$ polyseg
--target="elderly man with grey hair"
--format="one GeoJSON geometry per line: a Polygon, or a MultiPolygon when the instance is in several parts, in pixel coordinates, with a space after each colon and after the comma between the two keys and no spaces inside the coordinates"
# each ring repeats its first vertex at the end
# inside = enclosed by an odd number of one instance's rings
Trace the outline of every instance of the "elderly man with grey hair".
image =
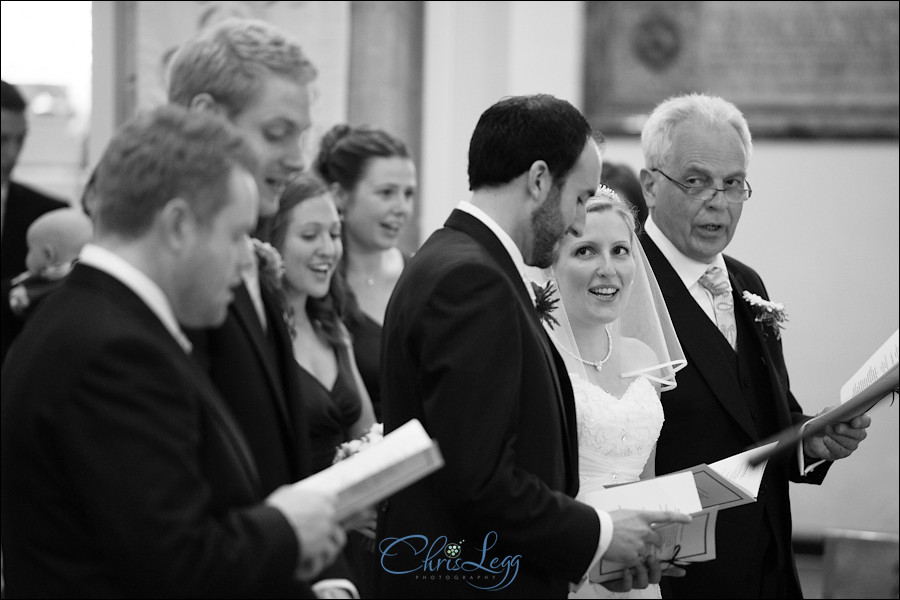
{"type": "MultiPolygon", "coordinates": [[[[778,322],[757,322],[756,307],[770,298],[761,278],[753,269],[723,253],[734,234],[743,209],[753,192],[748,179],[752,142],[747,122],[736,106],[720,97],[692,94],[666,100],[655,109],[642,130],[645,167],[639,175],[650,212],[641,241],[661,288],[689,365],[677,374],[677,388],[663,395],[665,420],[657,447],[656,474],[670,473],[737,454],[785,429],[808,420],[790,389],[778,322]]],[[[865,437],[870,418],[863,415],[805,440],[794,454],[769,459],[756,502],[724,511],[717,516],[716,560],[689,566],[685,578],[663,578],[663,596],[670,598],[765,598],[802,596],[792,551],[789,481],[821,484],[831,461],[849,456],[865,437]]]]}

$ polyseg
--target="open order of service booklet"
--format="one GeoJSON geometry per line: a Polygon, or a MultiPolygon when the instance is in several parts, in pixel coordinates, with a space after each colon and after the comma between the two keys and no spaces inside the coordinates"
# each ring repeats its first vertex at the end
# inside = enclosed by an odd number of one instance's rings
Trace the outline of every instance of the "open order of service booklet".
{"type": "Polygon", "coordinates": [[[896,330],[840,389],[840,405],[811,419],[800,425],[787,429],[773,438],[777,443],[766,453],[755,457],[753,461],[759,461],[783,452],[795,451],[798,443],[808,437],[821,433],[830,423],[848,422],[857,416],[865,413],[882,401],[897,393],[900,382],[900,330],[896,330]]]}
{"type": "Polygon", "coordinates": [[[336,515],[339,521],[376,503],[441,468],[444,462],[436,442],[430,438],[418,419],[413,419],[385,436],[381,441],[333,465],[294,484],[298,486],[335,492],[337,498],[336,515]]]}
{"type": "MultiPolygon", "coordinates": [[[[719,511],[756,501],[766,462],[753,466],[750,459],[767,451],[768,447],[758,447],[710,464],[702,464],[681,472],[599,490],[584,496],[584,501],[607,512],[622,509],[675,511],[692,515],[692,522],[687,524],[673,523],[660,526],[656,530],[660,537],[659,547],[647,544],[646,553],[655,557],[661,562],[689,563],[710,561],[716,559],[715,536],[717,516],[719,511]]],[[[596,582],[611,581],[622,577],[625,564],[601,559],[589,573],[589,580],[596,582]]]]}

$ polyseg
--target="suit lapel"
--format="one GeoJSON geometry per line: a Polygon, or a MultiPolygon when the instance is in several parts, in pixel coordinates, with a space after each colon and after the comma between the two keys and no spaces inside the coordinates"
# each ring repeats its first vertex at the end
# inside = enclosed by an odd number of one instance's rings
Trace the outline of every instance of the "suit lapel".
{"type": "Polygon", "coordinates": [[[655,274],[683,349],[689,361],[704,378],[717,399],[728,413],[733,417],[752,439],[758,439],[758,434],[735,373],[735,353],[719,331],[690,294],[681,279],[652,240],[644,234],[641,238],[641,243],[655,274]]]}
{"type": "Polygon", "coordinates": [[[245,469],[247,476],[255,490],[260,491],[263,487],[250,449],[233,417],[219,396],[208,376],[197,361],[189,360],[184,362],[192,375],[191,379],[196,382],[199,389],[200,397],[210,410],[213,419],[218,422],[221,428],[231,440],[239,461],[245,469]]]}
{"type": "Polygon", "coordinates": [[[557,364],[563,364],[561,359],[553,348],[548,336],[542,325],[520,274],[504,246],[492,231],[476,218],[462,211],[454,210],[444,225],[459,230],[469,235],[489,253],[516,291],[521,309],[528,315],[528,322],[534,336],[538,339],[556,391],[556,399],[563,427],[565,458],[568,468],[566,473],[578,475],[574,467],[573,442],[576,437],[575,429],[571,426],[573,413],[574,400],[570,393],[565,395],[557,364]]]}
{"type": "MultiPolygon", "coordinates": [[[[276,408],[284,422],[289,424],[291,422],[275,363],[279,357],[274,356],[254,305],[244,282],[242,282],[234,291],[235,298],[229,309],[233,312],[237,321],[250,340],[254,351],[265,372],[277,404],[276,408]]],[[[277,323],[269,323],[269,327],[274,327],[277,323]]],[[[286,431],[293,431],[289,426],[286,431]]],[[[269,315],[273,311],[266,311],[269,315]]]]}
{"type": "Polygon", "coordinates": [[[751,325],[744,330],[750,330],[755,337],[761,350],[761,357],[766,367],[775,404],[773,410],[776,417],[778,428],[783,429],[792,426],[790,414],[787,408],[787,390],[778,376],[775,368],[768,335],[774,335],[774,333],[767,333],[756,321],[749,304],[742,298],[745,290],[764,297],[763,291],[750,289],[743,275],[742,271],[727,255],[725,258],[734,294],[736,317],[751,325]]]}

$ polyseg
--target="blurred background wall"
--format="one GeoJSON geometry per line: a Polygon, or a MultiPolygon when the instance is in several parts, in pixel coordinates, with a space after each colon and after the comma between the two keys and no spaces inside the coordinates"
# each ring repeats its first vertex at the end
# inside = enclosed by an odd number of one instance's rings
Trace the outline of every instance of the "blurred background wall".
{"type": "MultiPolygon", "coordinates": [[[[609,32],[618,3],[569,1],[543,2],[2,2],[2,77],[25,87],[32,100],[31,131],[15,177],[73,201],[78,198],[86,177],[116,127],[136,109],[161,100],[160,56],[207,20],[230,13],[269,18],[295,34],[320,69],[317,123],[308,151],[314,151],[319,133],[342,120],[385,127],[410,142],[419,164],[418,222],[403,242],[411,251],[442,223],[454,206],[469,195],[466,177],[468,139],[481,112],[504,95],[544,92],[566,98],[589,114],[608,99],[594,69],[607,73],[623,65],[614,59],[633,42],[624,26],[609,32]]],[[[756,136],[749,177],[754,190],[729,253],[762,272],[772,298],[786,305],[790,320],[783,339],[794,392],[809,414],[838,401],[839,387],[898,326],[898,234],[900,186],[897,128],[897,2],[816,2],[811,4],[834,30],[791,31],[810,38],[809,68],[795,59],[791,64],[814,82],[837,80],[855,44],[868,44],[885,56],[874,67],[888,67],[888,73],[869,72],[867,81],[887,77],[887,89],[855,87],[851,96],[821,93],[798,99],[793,119],[802,118],[805,108],[869,100],[874,108],[892,107],[883,132],[861,125],[856,136],[849,130],[756,136]],[[859,24],[875,15],[888,15],[881,28],[894,36],[855,38],[859,24]],[[834,49],[832,64],[820,59],[834,49]]],[[[831,527],[898,533],[898,438],[898,405],[880,405],[873,410],[869,437],[852,459],[835,464],[822,487],[792,486],[796,536],[817,540],[831,527]]],[[[626,130],[639,130],[642,107],[663,100],[648,93],[631,118],[607,131],[606,160],[625,163],[638,172],[643,163],[638,137],[626,130]]],[[[649,49],[662,62],[674,52],[676,68],[692,74],[684,85],[708,85],[690,38],[680,40],[685,50],[678,54],[657,27],[658,45],[649,49]]],[[[676,27],[680,16],[718,3],[659,2],[642,4],[671,11],[676,27]]],[[[772,74],[763,70],[740,72],[745,83],[770,85],[772,74]]],[[[647,75],[625,69],[611,95],[647,75]]],[[[733,22],[705,22],[700,34],[737,27],[733,22]]],[[[797,17],[796,9],[783,9],[787,26],[797,17]]],[[[761,114],[785,114],[782,106],[761,114]]],[[[842,110],[842,118],[859,111],[842,110]]]]}

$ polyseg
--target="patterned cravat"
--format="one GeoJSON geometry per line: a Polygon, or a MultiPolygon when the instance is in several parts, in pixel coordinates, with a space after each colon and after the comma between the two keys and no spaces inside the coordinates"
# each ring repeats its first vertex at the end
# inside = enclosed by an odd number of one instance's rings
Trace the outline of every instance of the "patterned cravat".
{"type": "Polygon", "coordinates": [[[700,278],[699,283],[713,295],[713,304],[717,326],[732,348],[736,350],[736,323],[734,313],[734,307],[731,286],[726,271],[716,266],[710,266],[700,278]]]}

